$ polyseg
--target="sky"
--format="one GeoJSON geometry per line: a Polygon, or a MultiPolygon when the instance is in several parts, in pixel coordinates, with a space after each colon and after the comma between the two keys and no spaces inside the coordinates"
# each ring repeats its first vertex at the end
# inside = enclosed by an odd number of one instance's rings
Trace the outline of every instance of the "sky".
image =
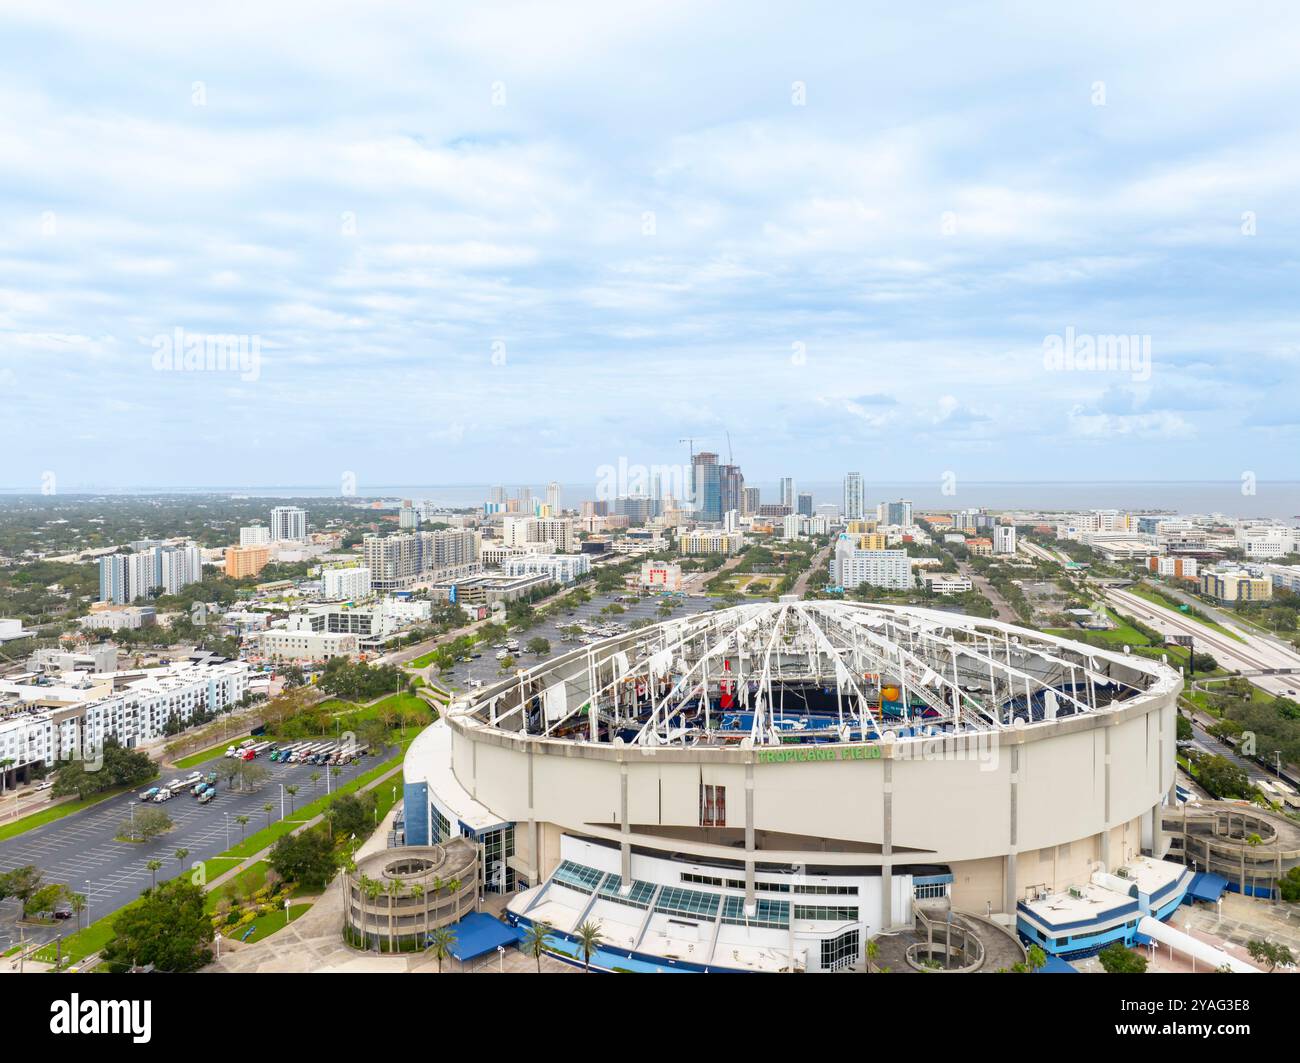
{"type": "Polygon", "coordinates": [[[691,447],[733,454],[750,479],[834,480],[851,468],[871,480],[1297,480],[1300,445],[1300,218],[1300,8],[1290,4],[961,5],[697,3],[91,3],[3,0],[0,28],[0,488],[332,484],[351,472],[357,483],[594,482],[602,465],[683,463],[691,447]],[[216,354],[225,336],[245,356],[232,370],[183,357],[189,343],[216,354]]]}

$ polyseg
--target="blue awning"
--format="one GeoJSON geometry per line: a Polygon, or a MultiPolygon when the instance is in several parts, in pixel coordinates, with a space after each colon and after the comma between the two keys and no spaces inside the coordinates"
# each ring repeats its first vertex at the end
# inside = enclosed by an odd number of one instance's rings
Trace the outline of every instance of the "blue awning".
{"type": "Polygon", "coordinates": [[[1038,969],[1035,973],[1081,973],[1068,962],[1055,955],[1048,954],[1045,965],[1038,969]]]}
{"type": "Polygon", "coordinates": [[[1203,900],[1213,903],[1218,901],[1228,886],[1228,880],[1223,876],[1212,873],[1196,873],[1193,878],[1187,890],[1186,896],[1195,900],[1203,900]]]}
{"type": "Polygon", "coordinates": [[[450,951],[451,957],[464,962],[495,951],[498,947],[514,945],[524,937],[523,932],[484,913],[471,913],[449,928],[455,936],[455,942],[450,951]]]}

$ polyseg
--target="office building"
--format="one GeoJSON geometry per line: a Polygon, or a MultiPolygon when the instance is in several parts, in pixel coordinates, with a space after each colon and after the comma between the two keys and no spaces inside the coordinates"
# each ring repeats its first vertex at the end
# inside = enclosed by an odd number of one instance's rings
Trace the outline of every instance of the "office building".
{"type": "Polygon", "coordinates": [[[903,549],[859,550],[852,535],[843,532],[838,538],[833,556],[829,564],[830,584],[849,590],[863,584],[889,589],[906,590],[914,587],[911,559],[903,549]]]}
{"type": "Polygon", "coordinates": [[[797,505],[797,496],[795,480],[791,477],[782,477],[779,482],[779,504],[787,508],[788,512],[795,512],[797,505]]]}
{"type": "Polygon", "coordinates": [[[797,512],[799,516],[811,517],[813,514],[813,495],[809,492],[802,492],[797,495],[797,512]]]}
{"type": "Polygon", "coordinates": [[[846,520],[855,520],[862,519],[865,515],[864,488],[862,474],[858,472],[849,472],[844,476],[843,489],[842,518],[846,520]]]}
{"type": "Polygon", "coordinates": [[[292,542],[305,542],[307,538],[307,515],[304,509],[293,506],[279,506],[272,509],[270,517],[270,533],[273,541],[292,542]]]}
{"type": "Polygon", "coordinates": [[[705,522],[719,522],[723,511],[722,490],[722,468],[718,463],[717,453],[701,452],[694,455],[692,463],[692,481],[693,499],[696,519],[705,522]]]}

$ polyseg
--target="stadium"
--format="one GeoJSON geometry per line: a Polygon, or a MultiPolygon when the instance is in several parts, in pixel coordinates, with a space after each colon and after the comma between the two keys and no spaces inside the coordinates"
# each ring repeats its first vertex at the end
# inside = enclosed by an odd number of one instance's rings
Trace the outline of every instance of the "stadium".
{"type": "Polygon", "coordinates": [[[670,971],[816,971],[882,969],[872,956],[898,956],[891,969],[1000,970],[1023,960],[1028,942],[1060,957],[1088,954],[1113,940],[1137,941],[1189,894],[1197,875],[1166,860],[1161,811],[1175,784],[1175,704],[1182,678],[1165,663],[1073,642],[996,621],[920,608],[783,599],[668,620],[565,653],[461,699],[412,743],[405,762],[406,844],[433,845],[461,835],[479,844],[481,890],[506,895],[506,917],[514,926],[548,922],[559,949],[577,953],[574,931],[586,921],[598,922],[604,943],[592,964],[606,969],[670,971]]]}

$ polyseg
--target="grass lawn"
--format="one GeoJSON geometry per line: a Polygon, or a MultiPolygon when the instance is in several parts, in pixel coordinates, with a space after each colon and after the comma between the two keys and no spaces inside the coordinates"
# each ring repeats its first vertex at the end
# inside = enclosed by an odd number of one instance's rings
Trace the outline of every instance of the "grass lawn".
{"type": "Polygon", "coordinates": [[[310,903],[292,904],[288,910],[281,908],[255,919],[247,926],[241,929],[238,936],[239,940],[249,943],[253,943],[269,936],[303,915],[312,907],[310,903]]]}
{"type": "Polygon", "coordinates": [[[248,737],[245,733],[240,732],[229,739],[213,746],[185,757],[175,762],[175,768],[180,769],[193,768],[208,761],[222,756],[227,748],[232,744],[236,744],[248,737]]]}
{"type": "Polygon", "coordinates": [[[1147,601],[1156,606],[1196,622],[1238,642],[1245,642],[1240,636],[1204,615],[1197,615],[1191,611],[1183,612],[1148,587],[1142,584],[1135,584],[1126,589],[1131,593],[1147,601]]]}
{"type": "Polygon", "coordinates": [[[210,912],[214,911],[222,896],[231,896],[231,890],[238,883],[241,888],[240,893],[245,896],[261,888],[265,883],[267,873],[270,869],[268,863],[263,860],[255,863],[221,886],[209,890],[205,899],[205,911],[210,912]]]}
{"type": "Polygon", "coordinates": [[[52,822],[125,793],[132,791],[136,787],[119,787],[84,800],[73,800],[43,810],[15,820],[0,827],[0,840],[5,840],[19,835],[47,823],[52,822]]]}

